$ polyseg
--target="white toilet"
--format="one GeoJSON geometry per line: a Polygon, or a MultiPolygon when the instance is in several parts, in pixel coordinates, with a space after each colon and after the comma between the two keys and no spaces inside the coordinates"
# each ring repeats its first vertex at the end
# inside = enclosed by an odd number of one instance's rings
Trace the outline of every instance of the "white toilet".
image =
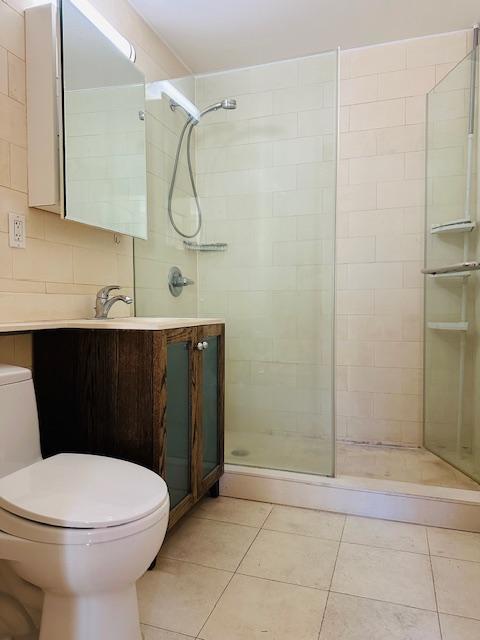
{"type": "Polygon", "coordinates": [[[135,582],[145,572],[160,548],[166,532],[169,510],[169,497],[165,482],[156,474],[144,468],[124,461],[98,456],[64,453],[42,461],[40,449],[37,409],[31,373],[28,369],[0,364],[0,559],[8,562],[18,576],[43,590],[44,600],[39,640],[141,640],[135,582]]]}

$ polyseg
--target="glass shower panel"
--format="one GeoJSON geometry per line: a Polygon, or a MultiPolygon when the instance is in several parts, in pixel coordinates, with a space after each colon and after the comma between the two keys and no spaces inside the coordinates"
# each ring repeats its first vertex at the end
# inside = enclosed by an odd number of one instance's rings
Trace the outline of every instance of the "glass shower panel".
{"type": "MultiPolygon", "coordinates": [[[[477,337],[479,327],[477,317],[479,271],[453,272],[447,269],[446,273],[427,275],[425,279],[425,409],[425,446],[476,480],[480,480],[480,398],[477,390],[480,379],[480,356],[477,337]]],[[[479,258],[479,238],[477,226],[478,196],[477,160],[478,146],[478,125],[477,108],[478,96],[477,59],[478,53],[476,49],[454,68],[428,95],[427,110],[427,145],[426,167],[427,189],[426,216],[426,269],[450,266],[479,258]]]]}
{"type": "MultiPolygon", "coordinates": [[[[174,297],[170,294],[168,286],[168,275],[172,266],[178,266],[186,276],[196,279],[196,255],[186,250],[181,237],[177,234],[169,223],[167,209],[168,195],[179,137],[187,117],[182,109],[172,109],[168,95],[146,100],[147,165],[148,240],[134,239],[135,292],[135,307],[137,316],[192,317],[197,316],[197,295],[194,287],[186,287],[181,297],[174,297]]],[[[184,152],[179,159],[179,168],[173,205],[177,217],[189,230],[194,223],[194,218],[191,214],[193,198],[187,172],[187,160],[184,152]]],[[[195,92],[195,77],[190,76],[172,81],[189,98],[194,100],[195,92]]],[[[192,147],[195,148],[195,136],[192,137],[192,147]]]]}
{"type": "Polygon", "coordinates": [[[226,243],[225,251],[203,251],[198,253],[199,315],[226,318],[226,462],[239,464],[328,475],[334,474],[333,347],[334,267],[337,119],[337,53],[330,53],[210,75],[197,78],[196,104],[201,108],[227,97],[236,97],[239,106],[233,111],[218,110],[197,128],[196,164],[199,195],[203,204],[204,222],[198,241],[206,245],[226,243]]]}

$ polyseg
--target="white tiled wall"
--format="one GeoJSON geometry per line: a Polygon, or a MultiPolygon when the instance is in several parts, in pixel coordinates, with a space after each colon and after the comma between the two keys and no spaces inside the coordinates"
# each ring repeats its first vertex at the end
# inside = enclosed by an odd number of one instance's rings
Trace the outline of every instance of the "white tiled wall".
{"type": "MultiPolygon", "coordinates": [[[[119,245],[115,244],[112,233],[62,220],[56,215],[28,208],[27,201],[25,84],[25,41],[23,8],[29,4],[28,0],[0,0],[0,317],[1,321],[87,317],[93,314],[94,294],[100,286],[110,283],[117,283],[128,289],[133,286],[132,240],[123,236],[119,245]],[[9,211],[27,215],[27,250],[9,249],[7,236],[9,211]]],[[[168,49],[139,17],[125,0],[93,0],[93,4],[123,33],[136,44],[139,65],[150,80],[185,74],[185,69],[168,49]]],[[[29,362],[29,341],[21,338],[0,338],[0,361],[29,362]]],[[[117,313],[125,312],[119,307],[117,313]]]]}
{"type": "Polygon", "coordinates": [[[423,267],[425,111],[425,95],[467,52],[469,33],[462,32],[342,52],[341,57],[341,89],[340,182],[338,192],[337,230],[337,393],[337,434],[340,439],[418,445],[422,442],[422,397],[423,281],[419,270],[423,267]]]}

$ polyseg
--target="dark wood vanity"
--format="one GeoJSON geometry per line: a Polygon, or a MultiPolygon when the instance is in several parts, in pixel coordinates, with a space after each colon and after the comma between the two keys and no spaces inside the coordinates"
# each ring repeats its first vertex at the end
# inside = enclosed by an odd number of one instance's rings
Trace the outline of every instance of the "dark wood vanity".
{"type": "Polygon", "coordinates": [[[224,467],[224,324],[206,325],[161,330],[71,329],[40,330],[33,333],[33,366],[39,416],[42,451],[45,457],[61,452],[91,453],[124,459],[144,466],[160,474],[168,484],[171,501],[170,528],[206,493],[218,494],[218,482],[224,467]]]}

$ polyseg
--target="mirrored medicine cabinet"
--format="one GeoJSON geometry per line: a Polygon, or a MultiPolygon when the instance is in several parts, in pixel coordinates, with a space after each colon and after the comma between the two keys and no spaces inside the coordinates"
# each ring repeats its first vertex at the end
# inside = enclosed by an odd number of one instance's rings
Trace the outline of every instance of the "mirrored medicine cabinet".
{"type": "Polygon", "coordinates": [[[29,205],[57,213],[70,220],[141,238],[147,238],[147,193],[145,103],[145,76],[134,63],[135,53],[133,47],[85,0],[60,0],[27,9],[26,16],[29,205]]]}

